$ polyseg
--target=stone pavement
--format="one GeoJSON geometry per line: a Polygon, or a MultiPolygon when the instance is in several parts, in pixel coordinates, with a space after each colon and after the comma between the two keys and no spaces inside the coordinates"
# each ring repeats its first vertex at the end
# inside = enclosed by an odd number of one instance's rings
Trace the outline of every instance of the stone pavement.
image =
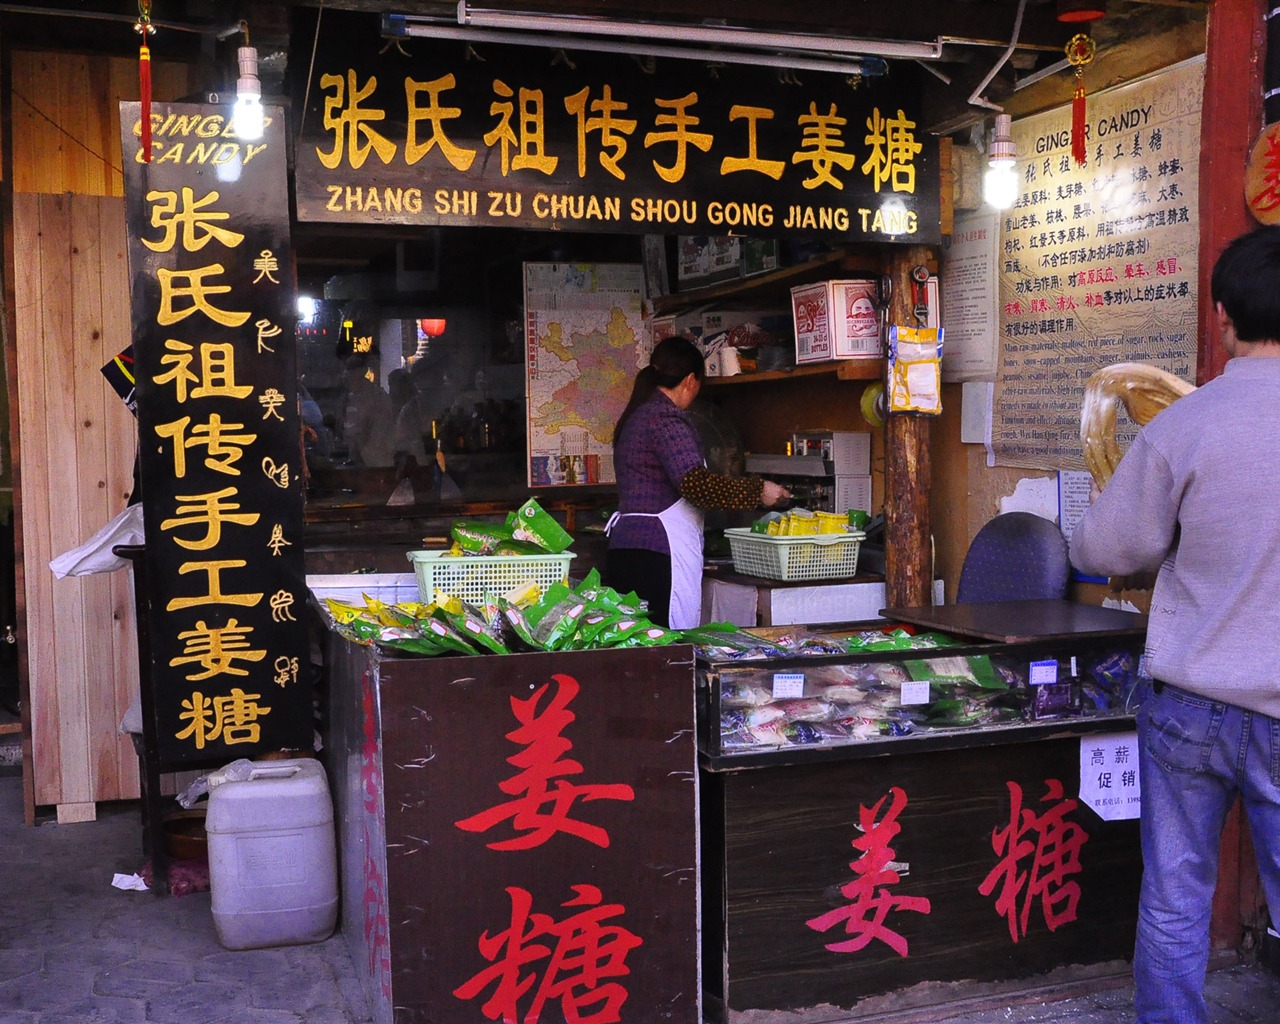
{"type": "MultiPolygon", "coordinates": [[[[361,1024],[372,1019],[341,935],[321,943],[261,950],[227,951],[218,944],[207,892],[167,898],[111,888],[112,874],[138,872],[143,859],[137,803],[100,804],[96,822],[64,825],[47,822],[30,829],[23,825],[20,777],[9,768],[0,773],[0,1024],[324,1024],[361,1024]]],[[[1130,1024],[1131,988],[1119,979],[1112,988],[1100,982],[1089,994],[1050,1002],[1030,995],[995,1005],[992,1000],[876,1019],[900,1024],[1130,1024]]],[[[1218,970],[1210,975],[1211,1024],[1277,1024],[1280,1020],[1280,978],[1263,967],[1252,965],[1218,970]]]]}
{"type": "Polygon", "coordinates": [[[143,861],[138,804],[99,804],[96,822],[61,825],[52,822],[24,827],[20,776],[8,772],[0,777],[0,1024],[77,1024],[163,1022],[172,1024],[350,1024],[371,1019],[341,934],[320,943],[258,950],[225,951],[217,941],[208,892],[161,898],[147,892],[117,890],[110,885],[113,873],[137,873],[143,861]]]}

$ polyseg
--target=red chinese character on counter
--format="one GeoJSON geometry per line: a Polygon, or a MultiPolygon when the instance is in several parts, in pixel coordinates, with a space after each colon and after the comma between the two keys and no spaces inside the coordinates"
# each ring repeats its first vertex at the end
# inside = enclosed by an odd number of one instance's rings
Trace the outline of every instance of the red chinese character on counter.
{"type": "Polygon", "coordinates": [[[505,736],[525,749],[506,760],[520,770],[498,786],[513,799],[455,823],[461,830],[484,832],[508,819],[521,836],[485,844],[494,850],[526,850],[541,845],[558,832],[566,832],[606,849],[611,843],[606,829],[569,817],[575,803],[602,800],[634,801],[634,790],[627,784],[571,784],[561,776],[581,775],[584,766],[566,756],[573,744],[561,734],[577,717],[568,707],[581,689],[577,681],[568,675],[556,674],[552,678],[557,687],[546,709],[539,711],[539,705],[552,684],[545,684],[526,700],[511,698],[512,710],[520,725],[505,736]]]}
{"type": "Polygon", "coordinates": [[[526,890],[516,887],[506,888],[512,904],[510,928],[491,936],[487,930],[477,943],[481,953],[491,964],[452,992],[459,999],[473,999],[490,984],[494,990],[481,1009],[488,1019],[536,1024],[546,1003],[559,1001],[560,1019],[585,1024],[612,1024],[621,1020],[620,1011],[629,993],[616,979],[630,974],[625,962],[629,953],[643,944],[643,940],[622,926],[605,922],[626,912],[621,904],[602,904],[602,892],[593,885],[573,886],[576,896],[561,905],[584,908],[558,922],[547,914],[531,913],[532,897],[526,890]],[[533,999],[524,1012],[519,1011],[518,1002],[532,991],[533,999]]]}
{"type": "Polygon", "coordinates": [[[992,849],[1001,858],[978,889],[985,896],[989,896],[1000,882],[1001,888],[995,902],[996,909],[1006,917],[1011,937],[1015,943],[1026,935],[1032,906],[1039,900],[1049,931],[1077,919],[1077,907],[1081,891],[1078,883],[1069,879],[1081,871],[1080,851],[1089,838],[1083,828],[1068,819],[1078,806],[1077,800],[1065,798],[1061,781],[1046,780],[1047,791],[1041,802],[1049,805],[1042,815],[1022,807],[1023,794],[1020,786],[1011,781],[1006,783],[1011,799],[1010,824],[992,831],[992,849]],[[1022,864],[1028,858],[1031,864],[1024,870],[1022,864]]]}
{"type": "Polygon", "coordinates": [[[809,928],[822,933],[841,923],[850,939],[825,945],[832,952],[855,952],[867,946],[874,939],[879,939],[901,956],[908,955],[908,944],[905,938],[883,923],[891,911],[931,913],[931,904],[929,898],[894,895],[890,890],[901,880],[890,843],[901,830],[897,818],[907,804],[906,792],[893,786],[888,794],[870,808],[860,805],[858,828],[862,835],[852,843],[853,848],[861,852],[861,856],[849,864],[856,877],[840,889],[849,903],[807,921],[809,928]],[[886,800],[891,798],[892,802],[882,818],[876,820],[886,800]]]}

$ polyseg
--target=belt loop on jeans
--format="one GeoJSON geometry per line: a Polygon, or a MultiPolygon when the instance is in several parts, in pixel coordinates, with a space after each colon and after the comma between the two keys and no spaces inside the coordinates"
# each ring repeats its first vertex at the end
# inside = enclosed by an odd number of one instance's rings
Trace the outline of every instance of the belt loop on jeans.
{"type": "Polygon", "coordinates": [[[1152,689],[1153,693],[1160,694],[1164,688],[1164,682],[1157,679],[1152,679],[1152,689]]]}

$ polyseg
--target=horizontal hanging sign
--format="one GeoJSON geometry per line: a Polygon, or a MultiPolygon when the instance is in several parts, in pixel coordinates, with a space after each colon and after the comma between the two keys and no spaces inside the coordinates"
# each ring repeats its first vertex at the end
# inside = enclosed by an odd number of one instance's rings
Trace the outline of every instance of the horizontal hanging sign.
{"type": "Polygon", "coordinates": [[[794,73],[684,59],[649,60],[546,48],[412,38],[403,42],[403,54],[380,37],[376,19],[325,13],[309,82],[296,150],[297,213],[299,221],[508,227],[605,232],[824,237],[831,239],[936,244],[940,239],[938,141],[921,129],[920,100],[908,81],[813,72],[794,73]]]}

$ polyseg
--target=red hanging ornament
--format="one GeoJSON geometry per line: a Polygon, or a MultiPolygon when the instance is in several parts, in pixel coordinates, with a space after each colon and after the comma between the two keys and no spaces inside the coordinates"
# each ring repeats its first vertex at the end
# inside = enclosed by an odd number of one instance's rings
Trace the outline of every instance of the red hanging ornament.
{"type": "Polygon", "coordinates": [[[1088,34],[1077,34],[1066,44],[1065,51],[1067,61],[1074,67],[1076,80],[1072,103],[1071,148],[1073,159],[1077,166],[1082,166],[1087,162],[1086,135],[1086,96],[1084,84],[1084,67],[1093,60],[1096,48],[1094,41],[1088,34]]]}
{"type": "Polygon", "coordinates": [[[151,0],[139,0],[139,18],[134,27],[141,37],[139,56],[140,130],[140,145],[143,162],[151,163],[151,115],[152,93],[151,58],[147,40],[149,35],[156,32],[150,18],[151,0]]]}

